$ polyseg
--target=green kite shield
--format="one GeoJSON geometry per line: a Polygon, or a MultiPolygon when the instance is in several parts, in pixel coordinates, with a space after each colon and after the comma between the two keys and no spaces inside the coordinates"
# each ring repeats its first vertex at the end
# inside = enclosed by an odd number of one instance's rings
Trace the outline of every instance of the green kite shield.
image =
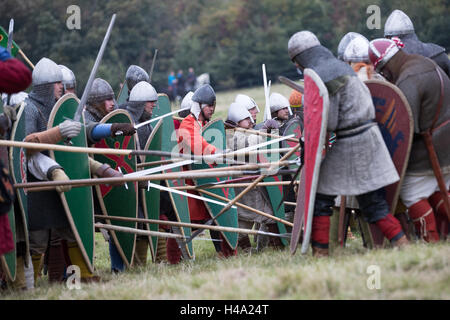
{"type": "MultiPolygon", "coordinates": [[[[10,148],[9,153],[9,161],[11,176],[14,183],[27,183],[27,161],[25,148],[10,148]]],[[[24,188],[18,188],[16,191],[16,204],[18,204],[15,213],[20,215],[21,223],[24,233],[26,252],[30,252],[29,246],[28,225],[28,215],[27,194],[27,190],[24,188]]],[[[19,108],[16,118],[17,118],[12,127],[10,140],[22,142],[25,138],[25,118],[24,105],[22,104],[19,108]]],[[[25,263],[28,267],[29,259],[26,259],[25,263]]]]}
{"type": "MultiPolygon", "coordinates": [[[[151,188],[148,190],[140,189],[141,196],[142,206],[144,213],[145,219],[159,219],[160,207],[160,190],[155,188],[151,188]]],[[[162,130],[159,130],[162,124],[162,120],[160,120],[153,129],[148,139],[144,149],[145,151],[150,150],[161,151],[162,130]]],[[[149,236],[149,240],[152,257],[152,261],[155,262],[157,253],[157,245],[158,237],[154,236],[149,236]]],[[[142,162],[151,162],[160,160],[160,158],[156,156],[146,155],[148,156],[142,156],[142,162]]],[[[158,224],[145,224],[147,230],[154,231],[158,231],[159,229],[158,224]]],[[[155,184],[160,184],[160,181],[151,181],[155,184]]]]}
{"type": "Polygon", "coordinates": [[[326,139],[329,103],[328,92],[323,82],[317,74],[311,69],[306,68],[304,72],[305,93],[304,126],[304,130],[303,134],[305,139],[304,164],[301,175],[293,226],[291,240],[290,244],[291,254],[294,254],[297,248],[303,225],[304,229],[301,254],[306,254],[309,245],[312,227],[313,215],[315,199],[319,178],[320,167],[324,152],[324,148],[326,139]]]}
{"type": "MultiPolygon", "coordinates": [[[[177,133],[175,129],[172,116],[163,117],[163,122],[159,130],[162,130],[161,151],[168,152],[179,153],[179,148],[177,140],[177,133]]],[[[187,197],[176,193],[168,192],[178,221],[179,222],[190,223],[190,217],[187,197]]],[[[169,98],[166,94],[158,94],[158,101],[153,110],[153,117],[157,117],[171,112],[171,106],[169,98]]],[[[176,241],[180,247],[184,259],[194,259],[194,254],[192,243],[191,241],[187,244],[183,241],[176,241]]],[[[165,180],[167,187],[172,188],[185,186],[185,182],[184,179],[173,179],[171,180],[165,180]]],[[[180,228],[172,228],[175,232],[187,237],[191,237],[191,228],[185,227],[180,228]]],[[[176,167],[163,172],[167,173],[182,172],[182,167],[176,167]]],[[[160,156],[160,160],[164,160],[168,158],[160,156]]]]}
{"type": "MultiPolygon", "coordinates": [[[[220,150],[224,150],[226,145],[226,138],[223,120],[218,119],[209,122],[204,128],[203,126],[202,134],[204,138],[208,143],[213,145],[220,150]]],[[[236,208],[230,208],[215,220],[218,226],[231,227],[238,228],[238,217],[236,208]]],[[[230,201],[235,198],[234,188],[225,187],[218,189],[211,189],[210,192],[226,198],[230,201]]],[[[224,232],[220,231],[226,241],[233,250],[237,247],[238,233],[224,232]]],[[[214,178],[210,178],[194,179],[194,184],[199,185],[208,184],[228,180],[228,177],[218,177],[214,178]]],[[[223,206],[208,202],[203,202],[212,218],[214,218],[223,208],[223,206]]],[[[203,160],[201,164],[196,164],[194,163],[191,165],[194,170],[207,169],[212,168],[213,164],[207,164],[203,160]]],[[[219,168],[228,166],[225,164],[218,164],[213,166],[219,168]]],[[[217,199],[205,194],[204,197],[215,200],[217,199]]]]}
{"type": "Polygon", "coordinates": [[[128,97],[128,88],[126,80],[125,79],[117,97],[116,101],[119,106],[123,104],[127,101],[128,97]]]}
{"type": "MultiPolygon", "coordinates": [[[[0,46],[7,48],[8,38],[8,33],[4,28],[0,26],[0,46]]],[[[12,44],[11,51],[11,55],[14,57],[16,57],[20,49],[16,42],[13,39],[12,44]]]]}
{"type": "MultiPolygon", "coordinates": [[[[107,216],[115,216],[137,218],[138,212],[138,202],[137,183],[129,182],[119,186],[99,185],[95,187],[98,200],[103,214],[107,216]]],[[[110,230],[110,234],[125,265],[129,267],[132,265],[134,254],[136,238],[136,234],[114,231],[110,230]]],[[[130,155],[126,155],[96,154],[94,158],[99,162],[109,164],[113,169],[122,171],[123,174],[128,174],[136,171],[136,158],[130,155]]],[[[135,150],[136,142],[134,135],[132,136],[124,136],[110,137],[103,139],[95,144],[95,148],[102,148],[125,149],[135,150]]],[[[133,123],[131,118],[127,111],[123,110],[115,110],[103,118],[99,123],[133,123]]],[[[132,228],[136,228],[138,223],[134,222],[111,220],[111,224],[114,225],[132,228]]]]}
{"type": "MultiPolygon", "coordinates": [[[[94,231],[93,200],[91,187],[82,187],[78,188],[72,188],[69,192],[60,193],[60,197],[69,223],[84,260],[90,272],[94,272],[93,262],[94,258],[94,231]]],[[[91,179],[89,166],[88,155],[84,153],[71,153],[49,150],[50,157],[63,167],[66,174],[71,180],[78,179],[91,179]]],[[[73,119],[79,104],[78,98],[73,93],[68,93],[61,97],[54,106],[50,114],[47,129],[57,126],[68,119],[73,119]]],[[[82,147],[87,147],[86,136],[84,125],[79,135],[71,139],[73,146],[82,147]]],[[[64,140],[57,144],[64,145],[64,140]]],[[[81,123],[85,120],[80,119],[81,123]]]]}
{"type": "MultiPolygon", "coordinates": [[[[265,186],[266,190],[269,197],[270,203],[275,216],[284,220],[285,220],[285,206],[283,202],[279,207],[280,202],[282,202],[283,198],[283,188],[282,184],[277,186],[265,186]],[[278,206],[278,210],[276,210],[278,206]]],[[[262,153],[258,155],[258,163],[267,163],[280,160],[280,154],[276,153],[266,154],[262,153]],[[270,155],[270,160],[266,157],[270,155]]],[[[268,176],[263,179],[264,182],[282,182],[282,176],[268,176]]],[[[287,232],[284,224],[280,222],[277,222],[277,225],[279,233],[283,234],[287,232]]],[[[286,246],[288,245],[288,241],[284,238],[280,238],[283,245],[286,246]]],[[[268,149],[278,148],[277,144],[272,144],[267,146],[268,149]]],[[[271,140],[270,136],[266,140],[271,140]]]]}

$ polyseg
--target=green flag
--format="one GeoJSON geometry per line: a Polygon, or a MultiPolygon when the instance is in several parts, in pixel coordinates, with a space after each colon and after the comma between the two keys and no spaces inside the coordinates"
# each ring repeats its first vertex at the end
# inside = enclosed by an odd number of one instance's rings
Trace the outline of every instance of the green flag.
{"type": "MultiPolygon", "coordinates": [[[[7,46],[8,38],[8,34],[6,30],[2,27],[0,25],[0,46],[4,47],[5,49],[7,46]]],[[[14,40],[13,41],[11,51],[11,55],[14,57],[16,57],[20,49],[14,40]]]]}

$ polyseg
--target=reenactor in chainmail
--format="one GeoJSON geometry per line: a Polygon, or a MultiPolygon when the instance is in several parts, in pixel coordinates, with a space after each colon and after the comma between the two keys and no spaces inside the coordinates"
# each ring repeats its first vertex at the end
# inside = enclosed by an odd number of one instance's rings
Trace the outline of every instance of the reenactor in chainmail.
{"type": "MultiPolygon", "coordinates": [[[[269,232],[267,231],[278,233],[275,221],[269,218],[257,214],[244,208],[238,207],[238,220],[240,228],[252,229],[256,222],[259,226],[259,230],[269,232]]],[[[228,109],[228,114],[226,122],[228,127],[238,127],[246,129],[252,128],[254,120],[245,103],[233,102],[228,109]]],[[[269,197],[264,187],[256,187],[249,191],[241,198],[241,202],[246,205],[264,212],[273,215],[273,211],[271,206],[269,197]]],[[[234,151],[264,142],[264,136],[233,130],[233,135],[227,135],[227,148],[234,151]]],[[[238,246],[245,251],[250,251],[252,247],[248,235],[239,233],[238,238],[238,246]]],[[[269,241],[269,237],[265,236],[257,236],[257,240],[256,251],[260,251],[268,245],[269,241]]],[[[235,188],[236,195],[240,193],[246,188],[235,188]]],[[[267,127],[263,127],[261,131],[267,131],[267,127]]]]}
{"type": "Polygon", "coordinates": [[[321,256],[328,255],[330,218],[336,195],[355,195],[366,220],[377,225],[394,246],[409,243],[398,220],[389,212],[389,208],[382,192],[382,188],[399,180],[398,175],[375,120],[375,111],[369,90],[357,76],[349,65],[335,58],[329,50],[321,45],[316,36],[308,31],[302,31],[294,34],[288,42],[288,53],[292,62],[302,70],[306,68],[314,70],[323,81],[328,91],[330,105],[328,114],[327,131],[336,133],[336,141],[323,160],[321,166],[314,209],[314,216],[312,226],[311,243],[314,255],[321,256]]]}
{"type": "MultiPolygon", "coordinates": [[[[49,281],[59,281],[63,279],[65,265],[75,264],[80,267],[82,280],[94,280],[94,275],[90,273],[84,261],[69,224],[60,197],[58,193],[69,191],[71,187],[59,186],[54,190],[35,193],[29,193],[27,198],[28,204],[30,250],[36,278],[38,276],[41,257],[48,248],[48,267],[49,281]],[[70,261],[66,261],[66,257],[70,257],[70,261]]],[[[66,138],[71,138],[77,136],[81,129],[81,123],[70,120],[66,120],[56,127],[47,130],[47,126],[52,109],[56,101],[56,97],[62,93],[62,74],[58,65],[48,58],[42,58],[36,65],[32,74],[32,90],[25,102],[25,110],[26,142],[56,143],[66,138]]],[[[41,174],[37,174],[37,170],[31,171],[29,166],[26,179],[31,182],[45,180],[64,181],[69,180],[62,167],[56,163],[48,162],[48,151],[27,150],[27,158],[34,158],[41,174]]]]}
{"type": "MultiPolygon", "coordinates": [[[[108,82],[100,78],[97,78],[93,81],[91,89],[87,98],[86,106],[84,112],[85,121],[87,129],[87,138],[89,144],[94,144],[104,138],[109,137],[114,137],[119,131],[126,135],[133,135],[136,131],[133,125],[124,123],[102,124],[98,124],[106,115],[114,110],[116,104],[113,90],[108,82]]],[[[91,170],[97,177],[123,177],[122,173],[111,168],[108,164],[104,164],[89,158],[91,170]]],[[[119,272],[124,270],[124,265],[121,257],[111,238],[107,237],[109,243],[109,247],[111,262],[111,270],[114,272],[119,272]]],[[[97,198],[94,196],[94,212],[100,215],[101,211],[97,198]]]]}
{"type": "Polygon", "coordinates": [[[136,65],[130,65],[126,73],[126,82],[128,90],[128,96],[127,101],[117,107],[121,109],[126,109],[126,106],[129,100],[129,98],[131,91],[138,82],[144,81],[149,82],[149,76],[147,72],[142,68],[136,65]]]}
{"type": "Polygon", "coordinates": [[[376,71],[382,73],[388,81],[394,84],[401,90],[408,102],[411,110],[414,123],[414,138],[412,142],[408,165],[400,189],[400,198],[408,209],[408,214],[415,226],[417,234],[427,242],[439,242],[440,236],[445,239],[448,232],[448,218],[444,202],[450,186],[450,155],[449,151],[450,139],[450,79],[440,67],[431,59],[415,54],[409,54],[402,48],[400,43],[387,39],[376,39],[370,42],[369,55],[374,64],[376,71]],[[431,145],[435,154],[437,165],[441,171],[443,188],[445,192],[439,187],[429,153],[431,145]],[[428,134],[430,140],[424,139],[428,134]]]}
{"type": "Polygon", "coordinates": [[[345,50],[351,41],[355,39],[360,37],[363,38],[367,38],[362,35],[358,33],[354,32],[349,32],[343,36],[338,45],[337,53],[337,57],[338,59],[343,61],[343,58],[345,50]]]}
{"type": "Polygon", "coordinates": [[[394,10],[387,19],[384,28],[384,37],[389,38],[396,37],[400,38],[404,45],[403,51],[408,54],[417,54],[432,59],[443,69],[446,74],[450,77],[450,60],[444,48],[438,45],[431,43],[425,43],[419,40],[415,32],[414,26],[410,18],[401,10],[394,10]]]}

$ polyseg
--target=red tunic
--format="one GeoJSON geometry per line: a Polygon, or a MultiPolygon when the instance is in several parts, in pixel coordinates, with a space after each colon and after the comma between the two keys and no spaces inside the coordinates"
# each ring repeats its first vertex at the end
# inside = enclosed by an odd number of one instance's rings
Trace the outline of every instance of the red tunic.
{"type": "Polygon", "coordinates": [[[8,215],[7,213],[0,215],[0,256],[13,250],[14,248],[13,235],[10,226],[8,215]]]}
{"type": "Polygon", "coordinates": [[[12,58],[5,61],[0,61],[0,92],[10,94],[19,92],[23,91],[29,87],[32,81],[32,73],[22,62],[14,58],[12,58]]]}
{"type": "MultiPolygon", "coordinates": [[[[216,152],[216,148],[212,145],[208,144],[201,134],[201,127],[207,122],[200,124],[191,113],[182,121],[178,131],[178,142],[180,146],[180,153],[187,153],[192,150],[194,154],[199,155],[208,154],[213,154],[216,152]]],[[[200,222],[210,218],[210,216],[203,201],[192,198],[188,198],[188,204],[191,221],[196,221],[200,222]]],[[[193,181],[194,180],[186,179],[186,185],[195,185],[193,181]]],[[[200,194],[195,191],[189,191],[187,192],[198,196],[200,194]]],[[[189,166],[184,166],[182,171],[186,171],[190,170],[189,166]]]]}

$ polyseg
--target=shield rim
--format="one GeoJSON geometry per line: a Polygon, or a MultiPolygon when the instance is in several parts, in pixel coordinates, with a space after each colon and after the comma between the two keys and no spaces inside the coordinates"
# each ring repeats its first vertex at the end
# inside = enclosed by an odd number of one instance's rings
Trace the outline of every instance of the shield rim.
{"type": "MultiPolygon", "coordinates": [[[[131,259],[129,262],[117,238],[116,231],[112,230],[108,230],[109,233],[114,242],[115,246],[127,268],[129,268],[133,265],[135,253],[136,241],[136,234],[134,234],[134,240],[133,247],[131,255],[131,259]]],[[[132,119],[130,115],[126,110],[120,109],[116,109],[104,116],[98,123],[102,124],[106,123],[109,119],[118,114],[122,114],[126,115],[129,119],[130,123],[133,123],[132,119]]],[[[99,200],[99,204],[101,209],[102,215],[109,216],[102,196],[101,195],[100,185],[96,185],[95,187],[97,199],[99,200]]],[[[135,217],[138,218],[138,192],[135,193],[136,201],[136,212],[135,217]]],[[[106,224],[112,225],[111,220],[105,219],[106,224]]],[[[137,224],[135,221],[135,228],[137,228],[137,224]]],[[[137,142],[135,138],[135,147],[137,142]]]]}
{"type": "MultiPolygon", "coordinates": [[[[16,190],[16,195],[19,205],[19,209],[21,216],[24,232],[26,252],[28,253],[30,252],[29,235],[27,215],[26,210],[24,209],[22,197],[19,191],[16,190]]],[[[17,130],[18,122],[24,114],[25,105],[20,107],[20,108],[16,116],[16,121],[14,121],[11,132],[10,139],[11,141],[15,141],[14,138],[16,134],[17,130]]],[[[14,183],[18,183],[15,175],[14,168],[14,148],[11,147],[9,151],[9,166],[14,170],[10,170],[12,179],[14,183]]],[[[30,266],[31,258],[30,254],[26,254],[25,265],[27,268],[30,266]]]]}
{"type": "MultiPolygon", "coordinates": [[[[153,129],[149,137],[148,138],[144,148],[145,151],[149,150],[151,144],[154,137],[159,129],[162,125],[163,121],[161,118],[153,129]]],[[[149,219],[148,209],[147,206],[146,199],[146,195],[148,194],[145,190],[141,189],[140,191],[142,198],[142,202],[143,212],[145,219],[149,219]]],[[[153,245],[152,236],[148,235],[149,244],[152,256],[152,262],[156,262],[157,249],[157,245],[155,248],[153,245]]],[[[148,229],[146,230],[151,230],[150,227],[150,223],[144,223],[144,226],[148,229]]],[[[145,162],[145,157],[146,156],[142,155],[140,156],[141,162],[145,162]]],[[[139,143],[138,136],[136,136],[137,140],[137,145],[141,145],[139,143]]],[[[158,239],[157,235],[155,238],[158,239]]]]}
{"type": "MultiPolygon", "coordinates": [[[[189,249],[189,245],[184,241],[182,244],[183,244],[185,248],[181,248],[182,253],[184,258],[193,259],[195,258],[195,254],[193,245],[192,247],[192,254],[189,249]]],[[[176,203],[171,192],[169,192],[169,196],[171,200],[172,206],[176,215],[178,222],[182,222],[179,213],[176,203]]],[[[170,102],[168,95],[164,93],[158,93],[158,100],[160,96],[161,97],[165,97],[169,100],[169,104],[170,102]]],[[[186,198],[186,205],[188,212],[189,221],[186,222],[190,223],[191,221],[190,220],[190,216],[188,204],[186,198]]],[[[186,236],[184,232],[184,227],[180,227],[181,233],[184,236],[186,236]]],[[[164,180],[166,184],[167,188],[169,185],[168,180],[164,180]]],[[[185,186],[185,184],[184,180],[179,180],[182,181],[185,186]]],[[[177,240],[177,243],[181,244],[181,240],[179,243],[177,240]]],[[[169,116],[172,118],[173,120],[173,116],[169,116]]],[[[178,142],[174,144],[178,145],[178,142]]]]}
{"type": "MultiPolygon", "coordinates": [[[[210,121],[203,127],[202,128],[202,136],[209,126],[216,123],[220,122],[224,123],[222,119],[215,119],[211,121],[210,121]]],[[[219,231],[230,247],[234,250],[236,249],[238,244],[238,240],[236,241],[236,245],[232,246],[228,238],[224,233],[223,231],[219,231]]],[[[215,218],[210,207],[208,203],[209,202],[204,202],[206,208],[211,218],[215,218]]],[[[229,208],[229,210],[236,210],[236,218],[238,224],[238,218],[237,209],[229,208]]],[[[228,188],[232,190],[234,194],[233,199],[232,199],[228,201],[232,201],[235,197],[235,195],[234,188],[228,188]]],[[[193,179],[194,183],[194,184],[198,185],[197,179],[193,179]]],[[[224,129],[224,134],[226,134],[225,130],[224,129]]],[[[215,223],[217,223],[217,220],[215,220],[215,223]]],[[[225,140],[225,144],[226,146],[226,142],[225,140]]]]}
{"type": "MultiPolygon", "coordinates": [[[[93,263],[95,256],[95,235],[94,222],[93,211],[92,214],[92,221],[93,233],[92,231],[93,238],[92,240],[93,244],[92,259],[92,263],[88,256],[85,248],[77,229],[72,216],[67,200],[64,193],[59,193],[65,213],[78,246],[82,254],[83,259],[87,265],[88,269],[92,274],[94,272],[94,268],[93,263]]],[[[47,129],[51,129],[54,122],[55,116],[61,105],[65,102],[71,98],[75,99],[79,105],[80,101],[75,94],[71,93],[67,93],[58,100],[53,107],[48,120],[47,129]]],[[[55,160],[55,155],[53,150],[49,150],[49,154],[52,159],[55,160]]],[[[85,123],[83,114],[82,123],[85,123]]],[[[93,198],[91,198],[93,209],[93,198]]],[[[85,130],[84,126],[82,130],[85,130]]],[[[87,140],[86,145],[87,147],[87,140]]]]}

